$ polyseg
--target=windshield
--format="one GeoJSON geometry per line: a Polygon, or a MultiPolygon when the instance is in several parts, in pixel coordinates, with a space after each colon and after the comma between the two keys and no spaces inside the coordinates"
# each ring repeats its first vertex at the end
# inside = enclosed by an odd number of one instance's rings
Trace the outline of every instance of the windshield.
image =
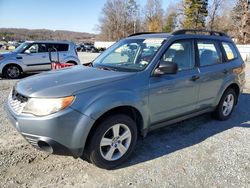
{"type": "Polygon", "coordinates": [[[13,51],[13,52],[20,53],[29,45],[31,44],[27,42],[25,42],[20,45],[14,50],[13,51]]]}
{"type": "Polygon", "coordinates": [[[165,40],[166,39],[158,38],[151,38],[147,39],[128,39],[122,40],[118,42],[109,48],[104,52],[96,59],[94,61],[92,66],[97,67],[105,69],[109,69],[119,71],[140,71],[146,68],[149,64],[158,50],[162,45],[165,40]]]}

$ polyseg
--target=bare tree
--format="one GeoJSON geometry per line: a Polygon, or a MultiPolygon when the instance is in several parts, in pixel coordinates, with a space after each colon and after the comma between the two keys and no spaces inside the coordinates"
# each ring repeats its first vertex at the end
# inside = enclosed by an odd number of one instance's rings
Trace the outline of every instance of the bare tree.
{"type": "Polygon", "coordinates": [[[249,25],[250,19],[250,8],[247,0],[237,0],[235,5],[231,13],[232,17],[232,19],[234,22],[232,29],[231,27],[231,32],[234,38],[240,43],[245,43],[243,44],[250,42],[250,23],[249,25]]]}
{"type": "Polygon", "coordinates": [[[164,12],[162,8],[162,1],[160,0],[147,0],[147,2],[144,9],[145,18],[145,22],[147,30],[150,31],[155,32],[159,32],[163,30],[163,16],[164,12]]]}
{"type": "Polygon", "coordinates": [[[218,18],[219,14],[221,11],[222,6],[224,2],[224,0],[212,0],[212,1],[209,7],[208,8],[208,27],[211,31],[212,30],[214,29],[215,19],[218,18]]]}
{"type": "MultiPolygon", "coordinates": [[[[140,19],[139,4],[137,4],[136,0],[128,0],[127,9],[129,19],[130,18],[132,18],[132,20],[130,20],[130,24],[134,23],[133,24],[132,26],[133,28],[133,33],[135,33],[140,29],[138,29],[140,26],[140,19]]],[[[131,29],[131,27],[128,28],[131,29]]],[[[130,32],[131,34],[131,31],[130,32]]]]}
{"type": "Polygon", "coordinates": [[[139,25],[140,24],[136,24],[139,18],[138,19],[138,14],[139,10],[137,2],[134,0],[107,0],[102,11],[102,15],[103,15],[100,19],[100,24],[101,38],[104,40],[114,41],[125,37],[137,31],[138,27],[135,25],[139,25]]]}

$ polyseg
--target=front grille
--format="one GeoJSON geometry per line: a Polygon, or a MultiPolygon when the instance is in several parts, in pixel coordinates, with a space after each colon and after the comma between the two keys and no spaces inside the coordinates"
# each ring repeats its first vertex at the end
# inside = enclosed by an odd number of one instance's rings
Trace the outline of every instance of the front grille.
{"type": "Polygon", "coordinates": [[[23,109],[27,103],[28,99],[28,98],[18,93],[17,92],[15,89],[13,89],[9,96],[8,101],[11,107],[15,113],[20,114],[23,110],[23,109]]]}

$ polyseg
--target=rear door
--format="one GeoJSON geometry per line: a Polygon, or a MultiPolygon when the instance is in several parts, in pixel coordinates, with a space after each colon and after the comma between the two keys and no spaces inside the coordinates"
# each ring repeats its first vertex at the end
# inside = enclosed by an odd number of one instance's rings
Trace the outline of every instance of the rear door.
{"type": "Polygon", "coordinates": [[[52,50],[51,57],[52,55],[52,60],[54,61],[58,61],[64,63],[65,59],[70,56],[69,51],[69,44],[65,43],[48,43],[47,46],[48,50],[52,50]],[[55,50],[56,48],[57,52],[55,50]]]}
{"type": "Polygon", "coordinates": [[[199,90],[198,104],[197,104],[199,109],[203,109],[205,108],[212,107],[214,104],[218,96],[218,94],[228,73],[228,71],[224,63],[224,61],[222,57],[221,47],[218,41],[214,40],[197,40],[196,44],[197,54],[197,58],[199,62],[200,77],[198,81],[200,85],[199,90]]]}
{"type": "Polygon", "coordinates": [[[163,55],[162,60],[177,63],[179,69],[177,74],[172,75],[168,74],[157,77],[150,77],[149,94],[149,102],[151,117],[151,122],[156,123],[185,114],[189,113],[195,110],[197,101],[198,93],[198,85],[194,77],[199,75],[198,69],[195,65],[194,51],[193,40],[179,40],[170,45],[170,46],[163,55]]]}

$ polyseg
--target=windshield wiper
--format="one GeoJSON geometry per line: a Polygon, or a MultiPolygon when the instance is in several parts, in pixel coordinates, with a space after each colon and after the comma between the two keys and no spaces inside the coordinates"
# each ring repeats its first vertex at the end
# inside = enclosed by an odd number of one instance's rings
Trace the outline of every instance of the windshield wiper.
{"type": "Polygon", "coordinates": [[[97,65],[92,67],[98,68],[103,70],[116,71],[117,71],[117,68],[104,65],[99,65],[101,64],[97,65]]]}
{"type": "Polygon", "coordinates": [[[114,65],[118,67],[119,66],[128,66],[132,64],[130,63],[117,63],[119,64],[114,65]]]}
{"type": "Polygon", "coordinates": [[[136,72],[140,71],[136,69],[137,70],[134,70],[126,67],[129,65],[123,66],[125,67],[120,66],[119,68],[119,66],[115,66],[114,68],[114,66],[110,66],[98,64],[96,64],[95,62],[94,67],[97,68],[104,70],[116,71],[123,72],[136,72]]]}
{"type": "Polygon", "coordinates": [[[93,67],[93,63],[91,62],[87,62],[89,63],[85,63],[82,65],[86,66],[93,67]]]}
{"type": "Polygon", "coordinates": [[[105,66],[100,66],[99,68],[103,69],[103,70],[116,71],[117,71],[117,69],[105,66]]]}

